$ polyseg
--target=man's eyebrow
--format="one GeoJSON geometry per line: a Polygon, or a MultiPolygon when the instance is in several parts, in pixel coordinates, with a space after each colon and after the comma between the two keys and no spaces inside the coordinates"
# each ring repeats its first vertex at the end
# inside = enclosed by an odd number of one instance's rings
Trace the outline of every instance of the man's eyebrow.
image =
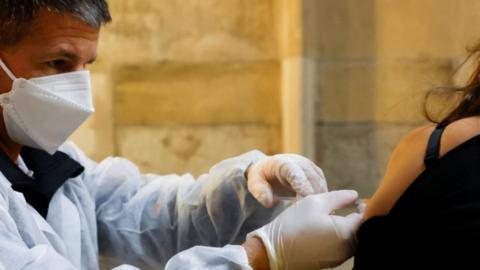
{"type": "MultiPolygon", "coordinates": [[[[63,48],[59,48],[61,49],[54,50],[49,53],[49,57],[61,57],[66,58],[70,61],[75,61],[79,60],[80,57],[76,54],[67,49],[63,48]]],[[[96,60],[96,56],[94,56],[94,57],[89,60],[88,60],[87,64],[91,64],[95,62],[96,60]]]]}
{"type": "Polygon", "coordinates": [[[49,54],[50,57],[63,57],[73,61],[73,60],[77,60],[79,59],[78,55],[77,55],[69,50],[68,50],[64,48],[59,48],[61,49],[52,50],[49,54]]]}

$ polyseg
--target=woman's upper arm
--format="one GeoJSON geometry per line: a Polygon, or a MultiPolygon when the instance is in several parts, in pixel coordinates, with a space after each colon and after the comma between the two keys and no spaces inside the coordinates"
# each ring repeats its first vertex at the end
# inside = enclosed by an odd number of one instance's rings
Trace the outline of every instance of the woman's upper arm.
{"type": "Polygon", "coordinates": [[[421,173],[425,169],[424,164],[424,158],[429,137],[434,128],[433,124],[415,129],[409,133],[401,140],[392,153],[383,179],[376,191],[370,200],[368,200],[367,207],[363,220],[366,220],[373,216],[386,215],[407,188],[421,173]]]}

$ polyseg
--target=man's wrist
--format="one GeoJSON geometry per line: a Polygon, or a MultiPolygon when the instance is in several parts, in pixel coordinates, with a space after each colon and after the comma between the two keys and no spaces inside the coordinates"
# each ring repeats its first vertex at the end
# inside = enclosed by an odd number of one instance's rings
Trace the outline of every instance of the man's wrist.
{"type": "Polygon", "coordinates": [[[255,270],[266,270],[270,269],[269,265],[268,256],[264,245],[261,239],[257,237],[251,237],[242,245],[245,250],[247,254],[249,263],[251,267],[255,270]]]}

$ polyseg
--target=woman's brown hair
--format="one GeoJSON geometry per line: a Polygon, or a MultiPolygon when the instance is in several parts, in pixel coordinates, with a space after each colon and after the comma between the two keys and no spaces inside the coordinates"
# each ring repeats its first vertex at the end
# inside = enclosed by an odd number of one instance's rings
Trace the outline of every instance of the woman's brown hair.
{"type": "Polygon", "coordinates": [[[480,115],[480,41],[473,48],[469,49],[470,54],[460,67],[456,71],[456,73],[460,71],[463,66],[465,66],[467,62],[474,61],[474,68],[471,72],[469,78],[465,84],[461,86],[439,87],[432,89],[426,94],[424,102],[424,114],[428,120],[434,123],[446,125],[460,119],[468,117],[480,115]],[[443,101],[443,106],[438,110],[433,110],[432,108],[433,99],[436,97],[440,97],[443,101]]]}

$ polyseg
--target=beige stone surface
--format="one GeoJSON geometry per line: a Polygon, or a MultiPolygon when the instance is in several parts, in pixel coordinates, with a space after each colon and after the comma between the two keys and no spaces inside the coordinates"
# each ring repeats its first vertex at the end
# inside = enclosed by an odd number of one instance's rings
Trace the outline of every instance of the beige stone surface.
{"type": "Polygon", "coordinates": [[[401,61],[389,63],[378,63],[377,72],[375,100],[375,120],[380,122],[401,123],[417,123],[424,120],[423,111],[423,102],[426,92],[435,87],[444,86],[448,84],[453,73],[454,67],[451,61],[447,60],[421,60],[417,61],[401,61]]]}
{"type": "Polygon", "coordinates": [[[478,27],[478,23],[480,20],[480,1],[470,0],[458,0],[460,8],[458,12],[455,16],[454,21],[457,22],[458,26],[456,30],[457,37],[455,38],[457,45],[455,56],[462,58],[467,54],[467,48],[471,47],[476,44],[480,41],[480,28],[478,27]]]}
{"type": "Polygon", "coordinates": [[[103,56],[117,63],[136,63],[166,61],[204,62],[219,61],[239,61],[264,59],[276,59],[278,55],[278,45],[277,40],[279,33],[277,21],[278,13],[277,0],[264,0],[260,1],[252,0],[205,0],[199,1],[195,0],[175,1],[165,0],[145,1],[135,1],[118,0],[110,2],[114,22],[108,26],[102,38],[103,45],[102,50],[103,56]]]}
{"type": "Polygon", "coordinates": [[[317,120],[326,121],[352,121],[356,122],[361,121],[370,121],[375,118],[376,102],[376,86],[377,66],[371,61],[363,62],[341,62],[322,65],[323,64],[317,64],[317,93],[316,112],[317,120]]]}
{"type": "Polygon", "coordinates": [[[91,117],[69,138],[76,143],[88,156],[95,160],[100,160],[106,157],[114,154],[114,123],[112,106],[113,108],[113,93],[111,79],[108,74],[97,72],[92,72],[92,86],[95,111],[91,117]]]}
{"type": "Polygon", "coordinates": [[[408,0],[404,1],[388,0],[371,0],[367,1],[343,0],[339,1],[331,0],[305,0],[304,4],[305,8],[305,52],[308,56],[313,54],[324,60],[370,58],[375,57],[384,58],[423,58],[430,57],[441,58],[464,55],[465,47],[479,40],[480,32],[475,22],[478,18],[478,1],[472,0],[432,0],[422,1],[408,0]]]}
{"type": "Polygon", "coordinates": [[[250,123],[278,124],[280,115],[280,67],[278,62],[274,61],[243,64],[204,64],[200,65],[169,63],[164,63],[152,66],[125,68],[116,74],[115,109],[116,123],[120,125],[195,124],[250,123]]]}
{"type": "Polygon", "coordinates": [[[409,0],[402,1],[392,0],[368,0],[364,1],[348,0],[304,0],[305,41],[305,55],[313,55],[321,60],[378,58],[383,59],[426,58],[443,58],[464,56],[467,46],[474,44],[480,39],[480,30],[477,26],[479,11],[479,2],[474,0],[427,0],[423,1],[409,0]]]}
{"type": "Polygon", "coordinates": [[[137,164],[145,172],[154,172],[163,174],[178,173],[192,173],[197,176],[208,171],[211,166],[226,158],[238,155],[256,148],[268,154],[274,154],[279,148],[280,141],[277,135],[279,131],[279,126],[247,125],[242,126],[236,125],[222,125],[220,126],[186,126],[164,127],[124,127],[118,128],[117,139],[119,147],[118,154],[128,158],[137,164]]]}
{"type": "Polygon", "coordinates": [[[304,54],[324,61],[339,59],[362,59],[374,57],[376,54],[376,16],[375,12],[376,0],[304,0],[304,54]]]}
{"type": "Polygon", "coordinates": [[[377,56],[383,59],[424,58],[445,58],[455,53],[457,46],[458,28],[460,6],[460,1],[456,0],[404,0],[400,1],[396,0],[377,0],[375,8],[376,20],[376,38],[377,56]]]}
{"type": "Polygon", "coordinates": [[[382,61],[342,62],[319,65],[318,80],[318,99],[316,108],[318,120],[327,121],[350,121],[354,122],[371,121],[402,123],[409,122],[416,123],[423,120],[423,100],[426,92],[434,87],[446,85],[453,72],[453,62],[446,60],[434,60],[428,61],[412,60],[410,61],[382,61]]]}
{"type": "Polygon", "coordinates": [[[281,77],[281,122],[282,148],[285,152],[302,154],[310,158],[314,157],[315,127],[315,121],[314,106],[316,90],[310,86],[308,77],[312,70],[308,66],[312,61],[303,55],[304,49],[304,35],[303,31],[304,27],[303,17],[304,9],[302,0],[278,0],[281,16],[277,23],[280,26],[281,32],[279,40],[282,72],[281,77]]]}
{"type": "Polygon", "coordinates": [[[282,134],[282,148],[285,152],[301,154],[309,158],[314,158],[315,154],[315,127],[316,123],[315,110],[315,102],[317,93],[315,84],[317,75],[315,69],[311,67],[316,62],[302,56],[289,58],[283,61],[282,66],[283,73],[282,80],[282,92],[281,96],[282,104],[281,118],[282,134]]]}
{"type": "Polygon", "coordinates": [[[279,40],[279,58],[284,59],[299,57],[304,53],[304,12],[303,0],[276,0],[277,14],[279,14],[277,17],[276,25],[278,25],[279,33],[278,42],[279,40]]]}
{"type": "MultiPolygon", "coordinates": [[[[273,0],[258,1],[252,0],[159,1],[147,0],[138,1],[117,0],[109,2],[114,21],[102,30],[97,61],[90,69],[94,72],[96,113],[72,137],[88,155],[97,160],[112,154],[126,155],[143,164],[149,160],[155,160],[142,167],[154,171],[160,168],[167,172],[179,170],[196,172],[232,153],[237,154],[257,146],[267,151],[278,151],[281,147],[281,104],[280,99],[282,68],[280,36],[287,38],[294,32],[284,35],[282,26],[286,25],[284,16],[293,12],[284,8],[295,6],[293,2],[273,0]],[[194,134],[202,147],[198,156],[196,151],[180,150],[178,144],[189,134],[194,134]],[[174,142],[173,149],[153,143],[158,134],[174,142]],[[146,138],[140,155],[132,150],[141,144],[142,138],[146,138]],[[229,148],[217,149],[214,140],[229,141],[221,144],[229,148]],[[156,161],[157,151],[166,151],[161,162],[156,161]],[[195,133],[198,126],[201,134],[195,133]],[[137,130],[139,138],[135,139],[137,130]]],[[[292,48],[300,54],[299,46],[292,48]]],[[[289,46],[296,43],[285,40],[289,46]]]]}
{"type": "Polygon", "coordinates": [[[375,189],[379,180],[379,176],[377,173],[377,160],[374,137],[375,133],[373,124],[358,124],[346,123],[344,124],[333,124],[319,125],[317,128],[317,162],[320,168],[322,168],[328,181],[330,190],[343,189],[354,189],[358,191],[361,196],[369,196],[375,189]]]}

